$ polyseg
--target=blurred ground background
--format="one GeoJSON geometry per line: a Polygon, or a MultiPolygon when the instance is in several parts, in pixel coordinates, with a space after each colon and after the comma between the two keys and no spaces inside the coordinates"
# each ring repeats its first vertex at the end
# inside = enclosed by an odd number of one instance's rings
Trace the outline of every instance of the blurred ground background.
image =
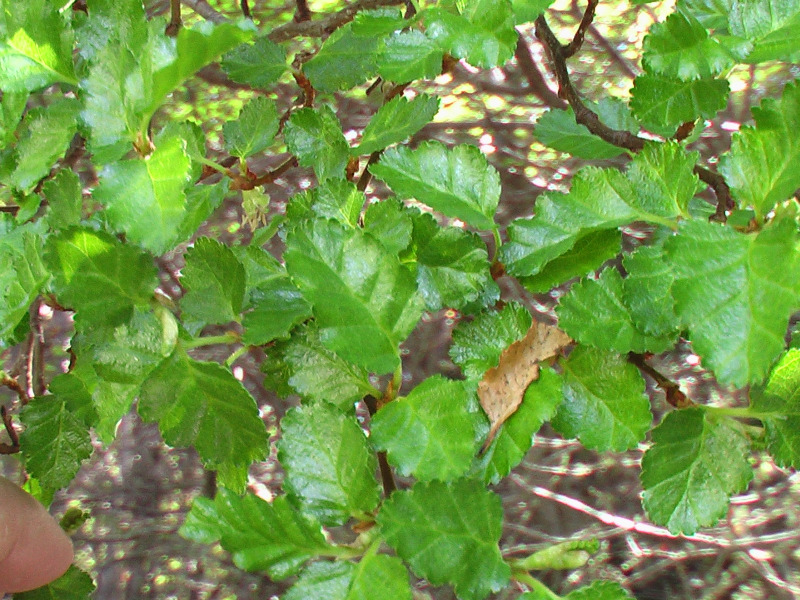
{"type": "MultiPolygon", "coordinates": [[[[542,579],[559,594],[599,577],[618,580],[639,600],[696,599],[787,599],[800,597],[800,477],[756,456],[756,477],[747,493],[735,498],[726,521],[690,539],[674,539],[658,528],[648,528],[640,506],[638,472],[642,448],[625,454],[596,454],[543,428],[525,462],[496,489],[503,498],[507,525],[502,546],[523,554],[540,545],[579,536],[601,539],[601,551],[584,570],[543,574],[542,579]]],[[[121,422],[117,439],[108,449],[100,446],[71,486],[58,494],[52,508],[56,515],[75,505],[91,512],[91,518],[74,536],[79,564],[95,574],[98,600],[148,599],[173,600],[276,599],[293,581],[276,583],[235,569],[224,550],[190,543],[175,534],[196,495],[213,491],[213,477],[203,471],[193,451],[165,448],[154,426],[144,425],[132,413],[121,422]]],[[[438,116],[414,138],[478,144],[502,174],[503,192],[499,223],[532,213],[536,197],[546,189],[566,189],[574,170],[588,163],[542,147],[532,137],[532,124],[545,109],[561,107],[540,45],[524,27],[516,58],[504,68],[477,72],[461,64],[434,82],[411,86],[416,91],[434,90],[444,96],[438,116]]],[[[640,66],[636,63],[644,30],[669,12],[667,4],[633,6],[617,1],[601,3],[581,54],[570,62],[576,87],[588,98],[625,97],[640,66]]],[[[710,166],[729,147],[731,131],[749,120],[749,108],[799,74],[797,67],[770,66],[734,71],[731,103],[693,144],[710,166]]],[[[221,123],[233,117],[256,92],[225,84],[220,72],[210,68],[173,98],[169,116],[194,118],[208,127],[209,147],[218,152],[221,123]]],[[[455,312],[427,316],[405,345],[406,392],[431,373],[459,374],[447,357],[450,334],[459,317],[455,312]]],[[[659,358],[662,373],[675,379],[696,402],[745,401],[730,390],[721,389],[699,365],[688,347],[659,358]]],[[[257,400],[275,434],[278,419],[293,403],[263,389],[257,351],[237,360],[234,371],[257,400]]],[[[70,326],[67,315],[43,312],[46,379],[64,367],[70,326]]],[[[334,98],[338,115],[350,138],[363,128],[377,107],[364,94],[364,89],[334,98]]],[[[205,226],[205,231],[229,240],[248,237],[238,198],[229,198],[205,226]]],[[[274,211],[281,211],[289,197],[312,184],[311,173],[296,168],[267,188],[274,211]]],[[[547,16],[555,32],[567,41],[581,16],[584,2],[559,1],[547,16]]],[[[295,5],[277,0],[252,0],[250,6],[256,23],[281,23],[291,18],[295,5]]],[[[281,471],[275,460],[252,467],[252,489],[266,496],[280,490],[281,471]]],[[[185,1],[184,15],[189,21],[209,8],[229,17],[239,14],[236,2],[185,1]]],[[[162,259],[163,290],[174,297],[181,293],[175,279],[182,265],[180,253],[162,259]]],[[[296,101],[298,89],[289,79],[277,88],[278,108],[287,109],[296,101]]],[[[519,297],[547,319],[554,296],[519,297]]],[[[254,160],[249,167],[258,174],[283,162],[284,155],[254,160]]],[[[658,420],[668,408],[661,392],[650,387],[653,411],[658,420]]],[[[21,347],[2,353],[5,368],[10,371],[25,351],[21,347]]],[[[454,598],[450,590],[420,587],[420,591],[440,600],[454,598]]],[[[169,4],[161,0],[147,4],[152,15],[165,14],[169,4]]],[[[312,11],[329,11],[341,2],[310,2],[312,11]]],[[[2,470],[14,478],[15,462],[3,456],[2,470]]],[[[198,358],[227,358],[212,347],[198,358]]],[[[617,159],[593,163],[605,166],[625,163],[617,159]]],[[[514,598],[520,593],[511,591],[496,598],[514,598]]],[[[2,389],[0,401],[12,400],[2,389]]]]}

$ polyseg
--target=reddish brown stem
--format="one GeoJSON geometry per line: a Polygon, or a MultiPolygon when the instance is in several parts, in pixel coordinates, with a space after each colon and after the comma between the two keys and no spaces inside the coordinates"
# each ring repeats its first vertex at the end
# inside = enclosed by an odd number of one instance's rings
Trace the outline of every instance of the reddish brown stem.
{"type": "Polygon", "coordinates": [[[567,58],[576,54],[580,49],[584,41],[586,32],[592,23],[599,0],[589,0],[588,4],[578,28],[570,44],[564,48],[564,56],[567,58]]]}
{"type": "Polygon", "coordinates": [[[667,402],[675,408],[685,408],[694,405],[694,402],[681,391],[678,384],[669,379],[650,365],[646,360],[646,355],[631,352],[628,356],[628,360],[655,381],[659,388],[663,390],[665,394],[667,402]]]}

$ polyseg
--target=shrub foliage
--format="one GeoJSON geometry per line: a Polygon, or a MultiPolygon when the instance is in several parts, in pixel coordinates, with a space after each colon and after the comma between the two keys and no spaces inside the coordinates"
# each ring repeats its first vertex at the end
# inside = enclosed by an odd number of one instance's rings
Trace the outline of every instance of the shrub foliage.
{"type": "MultiPolygon", "coordinates": [[[[313,16],[300,0],[293,21],[272,29],[254,24],[245,0],[242,20],[203,19],[172,1],[172,18],[148,17],[140,0],[92,0],[59,4],[44,0],[3,0],[0,18],[0,279],[0,343],[8,348],[37,333],[38,313],[47,308],[73,315],[69,368],[44,382],[3,372],[3,383],[19,397],[3,416],[8,434],[2,453],[19,454],[42,499],[68,485],[92,450],[91,433],[109,443],[120,418],[134,406],[175,447],[193,447],[221,484],[215,499],[198,497],[180,533],[191,540],[222,545],[240,568],[296,580],[286,599],[412,599],[411,574],[454,590],[462,600],[480,600],[517,582],[526,600],[557,598],[530,571],[582,566],[597,546],[578,539],[523,558],[509,556],[500,544],[504,518],[499,496],[491,489],[521,461],[544,422],[593,451],[624,451],[648,440],[641,471],[644,510],[652,522],[684,535],[715,523],[752,478],[751,452],[764,447],[781,467],[800,463],[800,357],[788,328],[800,294],[797,199],[800,177],[800,85],[789,81],[778,96],[764,98],[717,162],[687,148],[730,98],[729,76],[740,66],[800,58],[800,7],[793,2],[684,0],[644,38],[641,68],[628,97],[586,100],[569,77],[598,2],[591,0],[571,39],[560,40],[548,24],[549,0],[363,0],[313,16]],[[576,173],[567,192],[539,196],[531,213],[501,228],[497,221],[501,177],[477,146],[407,141],[437,116],[441,99],[414,89],[461,61],[478,70],[502,66],[514,57],[520,30],[534,28],[566,108],[549,110],[534,126],[541,144],[595,162],[576,173]],[[248,466],[269,456],[270,438],[255,401],[229,369],[233,361],[251,347],[263,347],[266,386],[302,400],[281,421],[277,455],[285,472],[282,493],[269,503],[246,491],[248,466]],[[207,150],[203,124],[170,119],[162,108],[200,69],[209,69],[258,94],[221,128],[225,157],[207,150]],[[426,312],[453,309],[465,316],[453,334],[451,357],[464,373],[459,381],[435,375],[405,390],[400,347],[426,312]],[[721,384],[748,389],[746,406],[699,404],[653,368],[651,358],[687,342],[721,384]],[[368,86],[383,98],[356,140],[346,137],[330,101],[335,93],[363,94],[368,86]],[[197,233],[226,197],[240,200],[254,235],[245,244],[197,233]],[[532,293],[561,287],[555,328],[503,293],[510,279],[532,293]],[[313,170],[315,184],[276,212],[266,193],[279,175],[299,167],[313,170]],[[179,299],[159,290],[159,264],[184,250],[179,299]],[[655,426],[644,375],[663,389],[672,410],[655,426]],[[274,100],[273,85],[294,77],[299,95],[291,106],[274,100]],[[226,344],[230,358],[223,364],[198,360],[197,348],[226,344]],[[256,157],[282,155],[283,163],[260,173],[250,169],[256,157]],[[345,524],[359,534],[345,543],[326,533],[345,524]]],[[[598,581],[567,597],[618,600],[630,597],[618,583],[598,581]]],[[[50,590],[85,598],[87,576],[73,568],[50,590]]]]}

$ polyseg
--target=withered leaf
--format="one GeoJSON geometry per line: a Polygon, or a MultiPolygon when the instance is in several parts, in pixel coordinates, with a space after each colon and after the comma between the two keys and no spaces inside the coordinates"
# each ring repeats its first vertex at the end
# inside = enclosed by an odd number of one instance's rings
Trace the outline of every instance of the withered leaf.
{"type": "Polygon", "coordinates": [[[484,450],[490,445],[499,428],[510,416],[514,414],[521,403],[525,392],[530,383],[539,377],[539,362],[557,355],[560,350],[572,342],[568,335],[556,327],[534,321],[524,338],[512,344],[501,353],[498,366],[488,370],[478,385],[478,394],[480,403],[490,420],[491,428],[484,446],[484,450]]]}

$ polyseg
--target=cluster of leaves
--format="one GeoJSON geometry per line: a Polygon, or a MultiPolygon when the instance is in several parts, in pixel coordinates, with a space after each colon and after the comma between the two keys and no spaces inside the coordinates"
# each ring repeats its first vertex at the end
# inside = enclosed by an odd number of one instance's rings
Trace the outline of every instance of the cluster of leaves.
{"type": "MultiPolygon", "coordinates": [[[[558,598],[528,573],[533,569],[577,568],[587,560],[592,545],[566,544],[518,560],[506,556],[499,545],[504,521],[499,496],[489,488],[521,461],[543,423],[597,451],[626,451],[652,436],[641,469],[648,518],[676,533],[691,533],[723,516],[731,495],[743,490],[753,474],[747,458],[753,446],[765,446],[780,466],[800,463],[800,355],[784,341],[800,292],[800,259],[796,202],[800,85],[789,83],[779,98],[765,98],[719,164],[733,200],[716,209],[700,199],[699,156],[677,140],[643,142],[641,130],[669,138],[683,124],[714,117],[729,98],[724,72],[739,64],[797,60],[799,8],[788,2],[679,0],[675,13],[648,34],[630,103],[612,99],[543,115],[535,132],[543,143],[578,156],[603,159],[626,151],[576,120],[577,108],[591,111],[606,128],[639,140],[626,169],[587,167],[576,174],[568,194],[547,193],[536,202],[535,216],[516,220],[502,233],[494,219],[501,193],[499,175],[476,147],[424,142],[413,148],[403,143],[437,115],[439,100],[424,94],[402,95],[411,81],[438,76],[448,56],[484,69],[502,65],[514,55],[518,26],[534,20],[543,31],[548,0],[475,0],[427,2],[404,14],[397,7],[363,11],[337,27],[309,59],[287,67],[286,44],[278,44],[247,20],[183,28],[169,37],[162,19],[149,20],[138,0],[88,0],[86,10],[54,10],[47,0],[3,0],[0,16],[0,181],[2,185],[0,342],[10,346],[29,335],[31,307],[43,302],[74,314],[71,369],[50,381],[47,394],[31,399],[20,389],[20,455],[44,498],[68,484],[92,449],[90,431],[110,443],[117,423],[134,403],[144,420],[157,423],[167,444],[194,448],[223,484],[215,499],[198,498],[181,531],[190,540],[221,543],[242,569],[265,571],[274,579],[298,576],[286,599],[412,598],[409,571],[435,585],[451,584],[460,599],[480,600],[516,581],[527,586],[526,600],[558,598]],[[289,71],[304,85],[305,105],[282,116],[274,101],[261,95],[223,127],[225,149],[242,167],[236,174],[207,156],[202,130],[193,123],[169,123],[152,132],[153,118],[174,89],[215,61],[233,81],[266,91],[289,71]],[[628,356],[671,350],[682,336],[722,383],[751,388],[748,407],[712,407],[688,402],[654,427],[643,376],[628,356]],[[248,466],[268,456],[268,435],[254,400],[225,365],[197,360],[193,348],[229,343],[235,359],[239,347],[264,346],[266,386],[302,401],[283,418],[277,456],[286,472],[282,494],[269,503],[244,492],[248,466]],[[284,214],[256,230],[250,244],[229,246],[194,234],[225,198],[241,190],[257,224],[266,199],[253,189],[272,180],[247,170],[248,158],[286,149],[293,164],[312,168],[319,185],[291,199],[284,214]],[[403,396],[400,346],[424,314],[444,307],[469,315],[454,333],[451,356],[464,373],[463,381],[433,376],[403,396]],[[325,94],[356,88],[376,77],[398,84],[351,147],[325,94]],[[559,301],[559,330],[541,329],[524,306],[502,300],[498,277],[513,277],[534,293],[580,278],[559,301]],[[180,282],[186,293],[175,303],[159,292],[155,259],[190,241],[180,282]],[[651,233],[643,244],[622,253],[622,229],[633,222],[647,223],[651,233]],[[364,192],[372,175],[383,181],[395,196],[371,203],[364,192]],[[335,543],[325,530],[352,523],[358,538],[335,543]],[[286,247],[280,261],[261,248],[275,235],[286,247]],[[363,400],[372,409],[367,436],[354,407],[363,400]],[[413,482],[395,491],[389,468],[413,482]],[[226,325],[229,333],[202,336],[207,325],[226,325]],[[465,227],[444,225],[433,215],[448,217],[465,227]],[[207,183],[212,171],[222,172],[221,182],[207,183]]],[[[599,582],[570,593],[568,598],[628,599],[617,583],[599,582]]],[[[563,60],[562,48],[549,48],[554,61],[563,60]]]]}

